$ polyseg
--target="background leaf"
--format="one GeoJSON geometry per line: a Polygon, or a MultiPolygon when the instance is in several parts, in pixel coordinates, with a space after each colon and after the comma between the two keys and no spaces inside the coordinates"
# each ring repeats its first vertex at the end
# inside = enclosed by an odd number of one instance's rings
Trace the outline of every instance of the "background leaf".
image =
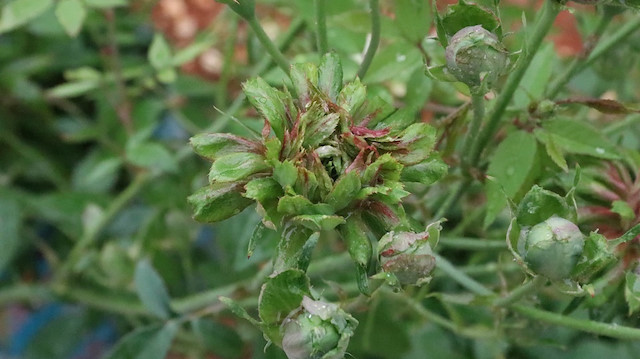
{"type": "Polygon", "coordinates": [[[53,4],[53,0],[13,0],[5,5],[2,9],[2,13],[0,16],[0,34],[10,31],[27,23],[47,11],[53,4]]]}
{"type": "Polygon", "coordinates": [[[171,321],[163,326],[153,325],[139,328],[123,337],[110,352],[105,355],[102,359],[157,359],[166,357],[172,342],[179,328],[177,323],[171,321]]]}
{"type": "Polygon", "coordinates": [[[56,6],[56,15],[61,25],[62,25],[69,36],[75,37],[81,29],[86,16],[86,10],[83,3],[79,0],[61,0],[56,6]]]}
{"type": "Polygon", "coordinates": [[[153,267],[148,259],[142,259],[136,266],[134,278],[136,290],[139,298],[150,312],[162,319],[167,319],[171,316],[170,302],[170,298],[163,280],[153,267]]]}
{"type": "Polygon", "coordinates": [[[615,146],[610,143],[602,134],[600,131],[583,121],[579,121],[560,118],[558,119],[550,120],[543,123],[543,128],[559,148],[568,153],[588,155],[595,157],[606,159],[619,159],[620,156],[615,146]]]}

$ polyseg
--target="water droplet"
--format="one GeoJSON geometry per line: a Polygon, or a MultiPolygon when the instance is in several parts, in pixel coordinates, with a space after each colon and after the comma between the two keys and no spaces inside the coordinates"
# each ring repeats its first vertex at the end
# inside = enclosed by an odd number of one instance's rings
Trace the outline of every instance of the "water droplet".
{"type": "Polygon", "coordinates": [[[599,154],[604,154],[605,152],[606,151],[602,148],[598,147],[594,150],[599,154]]]}
{"type": "Polygon", "coordinates": [[[402,54],[398,54],[400,53],[396,54],[396,61],[399,62],[404,62],[406,59],[406,55],[402,54]]]}

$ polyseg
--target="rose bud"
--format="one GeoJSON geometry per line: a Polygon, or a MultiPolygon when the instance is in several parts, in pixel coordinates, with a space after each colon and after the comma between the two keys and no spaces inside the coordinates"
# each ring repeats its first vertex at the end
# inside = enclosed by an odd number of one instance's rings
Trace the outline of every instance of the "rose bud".
{"type": "Polygon", "coordinates": [[[568,279],[571,275],[582,254],[584,246],[585,240],[584,236],[575,224],[565,219],[554,216],[543,222],[521,232],[521,240],[524,245],[521,253],[528,267],[534,272],[555,281],[568,279]]]}
{"type": "Polygon", "coordinates": [[[378,243],[378,250],[380,257],[380,263],[384,272],[394,274],[400,284],[411,285],[420,285],[426,282],[430,279],[430,274],[435,267],[436,261],[430,246],[427,241],[430,234],[426,231],[421,233],[403,232],[390,232],[384,235],[378,243]]]}
{"type": "Polygon", "coordinates": [[[451,39],[449,44],[446,49],[446,55],[447,67],[451,74],[458,80],[466,84],[474,91],[484,93],[491,89],[497,80],[503,73],[508,63],[508,53],[506,49],[500,42],[496,36],[479,25],[466,27],[457,32],[451,39]]]}
{"type": "Polygon", "coordinates": [[[350,337],[354,334],[354,330],[358,323],[353,317],[334,304],[321,301],[315,301],[305,296],[302,301],[300,309],[294,318],[286,319],[282,327],[282,347],[289,359],[340,359],[344,357],[350,337]]]}

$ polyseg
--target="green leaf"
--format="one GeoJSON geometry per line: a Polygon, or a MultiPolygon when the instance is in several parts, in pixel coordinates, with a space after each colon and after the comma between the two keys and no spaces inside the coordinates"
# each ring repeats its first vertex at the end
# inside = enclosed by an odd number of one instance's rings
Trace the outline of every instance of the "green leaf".
{"type": "Polygon", "coordinates": [[[499,29],[500,23],[496,15],[490,11],[475,4],[468,4],[461,0],[459,3],[448,7],[447,12],[442,18],[442,26],[447,36],[451,37],[460,30],[469,26],[482,25],[482,27],[489,31],[494,32],[499,29]]]}
{"type": "Polygon", "coordinates": [[[171,50],[169,45],[162,34],[156,33],[152,41],[148,54],[148,59],[153,68],[157,70],[163,70],[172,66],[172,55],[171,50]]]}
{"type": "Polygon", "coordinates": [[[85,4],[90,7],[101,9],[109,8],[113,7],[126,6],[128,5],[128,0],[84,0],[85,4]]]}
{"type": "Polygon", "coordinates": [[[347,217],[345,224],[339,227],[340,234],[346,245],[351,258],[356,263],[358,287],[361,292],[365,294],[369,294],[370,290],[369,288],[367,270],[369,267],[373,252],[372,244],[368,236],[368,230],[358,213],[354,213],[347,217]]]}
{"type": "Polygon", "coordinates": [[[195,219],[199,221],[211,223],[220,221],[231,217],[239,213],[253,202],[252,200],[244,197],[241,193],[242,185],[234,183],[218,183],[201,188],[195,193],[188,197],[188,202],[192,205],[195,219]]]}
{"type": "Polygon", "coordinates": [[[399,146],[406,149],[406,153],[400,154],[395,154],[395,156],[402,164],[407,165],[417,164],[427,159],[431,153],[436,141],[436,136],[437,134],[435,128],[425,123],[416,123],[411,125],[402,132],[400,136],[400,142],[399,146]]]}
{"type": "Polygon", "coordinates": [[[488,176],[485,183],[485,194],[487,199],[486,206],[486,211],[483,225],[485,229],[486,228],[493,223],[496,218],[501,211],[505,208],[508,203],[508,199],[503,189],[494,177],[488,176]]]}
{"type": "Polygon", "coordinates": [[[368,230],[367,229],[359,214],[355,213],[347,217],[347,218],[345,223],[339,227],[341,235],[345,242],[351,258],[358,264],[367,268],[373,254],[372,244],[367,235],[368,230]]]}
{"type": "Polygon", "coordinates": [[[331,52],[324,55],[321,60],[319,68],[318,87],[321,91],[327,95],[331,101],[336,102],[342,88],[343,75],[340,57],[335,53],[331,52]]]}
{"type": "Polygon", "coordinates": [[[360,81],[357,77],[355,80],[349,83],[344,87],[340,93],[338,100],[338,104],[347,111],[350,115],[354,116],[366,100],[366,88],[360,81]]]}
{"type": "Polygon", "coordinates": [[[283,189],[294,185],[297,179],[298,175],[298,171],[296,166],[290,160],[286,160],[283,162],[279,162],[274,166],[273,173],[273,178],[281,185],[283,189]]]}
{"type": "Polygon", "coordinates": [[[166,358],[174,338],[180,326],[172,320],[163,326],[153,325],[139,328],[123,337],[114,347],[111,351],[106,354],[102,359],[153,359],[166,358]]]}
{"type": "Polygon", "coordinates": [[[391,80],[396,80],[408,78],[416,69],[421,69],[424,65],[423,57],[421,53],[415,45],[400,41],[398,41],[380,49],[377,53],[372,62],[366,77],[367,84],[380,83],[391,80]]]}
{"type": "Polygon", "coordinates": [[[251,258],[254,252],[258,242],[260,240],[264,237],[264,233],[267,228],[266,228],[265,224],[261,221],[255,227],[249,240],[247,251],[247,258],[251,258]]]}
{"type": "Polygon", "coordinates": [[[583,253],[573,271],[572,277],[576,279],[578,282],[585,283],[594,275],[616,260],[615,256],[610,248],[608,241],[603,235],[593,232],[585,239],[583,253]]]}
{"type": "Polygon", "coordinates": [[[403,168],[402,164],[388,153],[381,156],[366,168],[362,176],[362,183],[365,185],[373,185],[381,180],[382,181],[397,181],[400,179],[403,168]]]}
{"type": "Polygon", "coordinates": [[[49,98],[67,98],[80,96],[85,94],[97,88],[101,85],[101,81],[97,80],[85,80],[81,81],[77,81],[64,83],[53,87],[45,91],[45,96],[49,98]]]}
{"type": "Polygon", "coordinates": [[[306,214],[308,213],[309,209],[313,207],[313,203],[306,198],[300,195],[287,195],[280,198],[278,202],[277,208],[278,212],[289,215],[306,214]]]}
{"type": "Polygon", "coordinates": [[[360,177],[356,171],[352,171],[339,177],[330,193],[328,195],[325,202],[332,206],[335,211],[338,211],[348,206],[356,196],[361,187],[360,177]]]}
{"type": "Polygon", "coordinates": [[[260,153],[260,145],[255,142],[232,134],[222,133],[209,133],[207,134],[199,134],[190,138],[190,143],[194,150],[197,154],[211,160],[215,160],[219,157],[232,153],[243,152],[251,152],[260,153]]]}
{"type": "Polygon", "coordinates": [[[547,85],[550,81],[556,61],[556,55],[555,48],[552,43],[547,43],[538,51],[533,59],[518,88],[515,92],[513,102],[515,107],[522,109],[527,107],[530,102],[542,99],[547,85]]]}
{"type": "Polygon", "coordinates": [[[536,167],[537,145],[533,136],[527,132],[521,131],[510,133],[500,144],[496,150],[490,162],[487,173],[495,178],[498,184],[502,187],[509,198],[513,198],[522,190],[526,183],[532,180],[536,167]]]}
{"type": "Polygon", "coordinates": [[[313,94],[317,93],[315,87],[318,82],[319,70],[315,64],[311,63],[296,63],[291,66],[291,78],[293,86],[303,108],[306,107],[311,100],[313,94]]]}
{"type": "Polygon", "coordinates": [[[22,219],[22,210],[16,200],[4,195],[0,194],[0,240],[2,243],[2,249],[0,252],[0,273],[3,273],[15,256],[21,244],[21,236],[19,235],[19,231],[22,219]]]}
{"type": "Polygon", "coordinates": [[[557,145],[553,139],[544,131],[538,129],[534,131],[535,136],[544,144],[547,153],[554,163],[555,163],[562,169],[566,172],[568,172],[568,165],[564,156],[563,152],[557,145]]]}
{"type": "Polygon", "coordinates": [[[158,317],[166,320],[171,316],[170,301],[169,295],[163,280],[153,267],[148,259],[142,259],[136,266],[134,277],[135,286],[138,296],[147,309],[152,313],[158,317]]]}
{"type": "Polygon", "coordinates": [[[370,187],[365,187],[360,190],[357,195],[356,198],[360,200],[363,200],[371,196],[378,195],[377,197],[385,197],[392,203],[400,203],[402,199],[410,194],[409,192],[405,191],[402,184],[398,182],[387,182],[386,185],[381,185],[370,187]]]}
{"type": "Polygon", "coordinates": [[[443,178],[448,172],[448,165],[437,155],[431,155],[429,159],[417,164],[409,166],[405,166],[402,170],[400,179],[404,182],[415,182],[430,185],[443,178]]]}
{"type": "Polygon", "coordinates": [[[163,146],[157,143],[131,141],[127,144],[126,153],[128,161],[138,166],[150,169],[155,169],[173,173],[177,172],[178,167],[176,158],[163,146]]]}
{"type": "Polygon", "coordinates": [[[340,115],[337,113],[333,113],[325,114],[319,103],[316,102],[301,116],[300,121],[304,135],[303,145],[307,148],[315,148],[335,131],[340,119],[340,115]]]}
{"type": "Polygon", "coordinates": [[[608,159],[620,159],[619,151],[602,134],[602,132],[583,121],[576,121],[568,119],[556,119],[547,121],[543,123],[543,129],[559,148],[568,153],[587,155],[599,158],[608,159]]]}
{"type": "Polygon", "coordinates": [[[27,23],[39,16],[49,9],[53,4],[53,0],[14,0],[5,4],[2,9],[2,13],[0,16],[0,34],[10,31],[27,23]]]}
{"type": "Polygon", "coordinates": [[[122,162],[120,158],[112,157],[106,157],[101,156],[96,153],[92,153],[80,162],[74,169],[72,181],[74,189],[81,192],[87,192],[102,193],[106,192],[113,187],[118,178],[119,172],[122,167],[122,162]]]}
{"type": "Polygon", "coordinates": [[[404,97],[404,102],[408,108],[417,109],[421,109],[430,97],[434,86],[434,82],[432,79],[425,75],[423,68],[417,68],[410,77],[407,83],[406,93],[404,97]]]}
{"type": "Polygon", "coordinates": [[[84,4],[79,0],[61,0],[56,7],[55,13],[60,23],[64,28],[68,35],[74,37],[78,34],[81,29],[86,16],[86,10],[84,4]]]}
{"type": "Polygon", "coordinates": [[[326,231],[334,229],[337,226],[344,223],[346,221],[343,217],[335,215],[298,215],[300,216],[293,217],[290,221],[294,224],[301,225],[313,231],[326,231]]]}
{"type": "Polygon", "coordinates": [[[627,202],[619,200],[617,200],[612,203],[612,212],[619,214],[622,219],[625,220],[632,220],[636,218],[636,214],[632,208],[627,202]]]}
{"type": "Polygon", "coordinates": [[[285,106],[285,94],[268,85],[263,79],[258,77],[247,81],[243,84],[243,90],[252,106],[268,121],[276,136],[282,142],[284,133],[286,127],[287,113],[285,106]]]}
{"type": "Polygon", "coordinates": [[[275,199],[282,196],[283,194],[282,188],[279,183],[270,177],[266,178],[257,178],[253,179],[246,184],[244,196],[251,199],[255,200],[261,203],[264,203],[269,200],[275,199]]]}
{"type": "Polygon", "coordinates": [[[232,153],[219,157],[213,164],[209,173],[209,180],[211,183],[216,182],[229,182],[243,179],[251,175],[265,170],[269,168],[261,155],[253,153],[242,152],[240,153],[232,153]]]}
{"type": "Polygon", "coordinates": [[[204,347],[210,351],[224,358],[240,358],[244,349],[244,343],[242,339],[235,330],[227,325],[224,325],[209,319],[199,318],[192,321],[193,330],[204,347]]]}
{"type": "Polygon", "coordinates": [[[575,221],[576,215],[564,198],[553,192],[544,189],[535,184],[528,193],[523,198],[518,207],[516,216],[518,223],[522,226],[532,226],[542,222],[555,215],[570,221],[575,221]]]}
{"type": "Polygon", "coordinates": [[[627,302],[629,309],[629,316],[640,309],[640,276],[632,271],[626,272],[625,281],[625,298],[627,302]]]}
{"type": "Polygon", "coordinates": [[[419,44],[423,38],[427,36],[429,32],[431,23],[430,14],[430,7],[428,2],[423,0],[402,0],[394,2],[395,12],[395,23],[404,37],[412,44],[419,44]]]}
{"type": "Polygon", "coordinates": [[[299,307],[304,296],[311,296],[310,289],[309,279],[303,271],[294,269],[290,269],[280,273],[274,277],[269,278],[263,286],[260,295],[260,300],[258,308],[260,317],[265,324],[275,324],[280,323],[295,309],[299,307]]]}

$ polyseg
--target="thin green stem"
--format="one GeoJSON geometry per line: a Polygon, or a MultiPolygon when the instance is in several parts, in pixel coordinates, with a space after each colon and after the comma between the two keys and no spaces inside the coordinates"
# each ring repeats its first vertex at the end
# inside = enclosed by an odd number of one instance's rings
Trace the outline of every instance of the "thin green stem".
{"type": "Polygon", "coordinates": [[[503,240],[491,240],[476,238],[459,238],[441,237],[438,244],[445,247],[450,248],[474,251],[481,250],[500,250],[507,249],[507,243],[503,240]]]}
{"type": "Polygon", "coordinates": [[[542,310],[524,305],[517,304],[509,306],[512,310],[532,319],[544,322],[599,335],[620,339],[635,340],[640,340],[640,329],[613,324],[598,322],[584,319],[580,319],[542,310]]]}
{"type": "Polygon", "coordinates": [[[109,312],[119,313],[125,315],[133,315],[150,316],[151,314],[143,304],[136,298],[132,296],[128,296],[111,293],[99,292],[89,289],[77,287],[60,286],[53,287],[57,295],[64,299],[84,304],[90,307],[109,312]]]}
{"type": "MultiPolygon", "coordinates": [[[[507,307],[521,314],[533,319],[570,328],[600,335],[608,336],[621,339],[640,340],[640,329],[582,319],[575,318],[556,313],[549,312],[528,306],[519,304],[511,304],[507,307]]],[[[445,259],[437,254],[435,254],[438,268],[461,285],[477,295],[487,296],[496,295],[491,291],[465,273],[459,270],[445,259]]],[[[512,298],[518,299],[527,293],[529,288],[514,290],[512,298]]],[[[538,284],[533,282],[532,286],[538,284]]],[[[506,299],[502,298],[502,300],[512,300],[506,299]]]]}
{"type": "Polygon", "coordinates": [[[478,139],[474,141],[471,152],[472,154],[471,165],[476,166],[484,149],[497,130],[505,111],[521,81],[539,48],[544,38],[550,29],[555,19],[561,8],[560,4],[554,0],[546,0],[539,18],[536,22],[531,37],[527,39],[527,45],[519,59],[515,68],[508,78],[507,81],[489,115],[485,126],[480,133],[478,139]]]}
{"type": "Polygon", "coordinates": [[[50,157],[38,151],[37,147],[24,142],[21,138],[17,137],[12,131],[2,131],[0,134],[0,139],[26,160],[33,164],[39,164],[42,169],[42,173],[55,185],[58,190],[66,190],[69,186],[62,172],[58,167],[55,162],[51,161],[50,157]]]}
{"type": "Polygon", "coordinates": [[[228,85],[232,74],[233,64],[233,57],[235,53],[235,49],[237,38],[237,33],[239,21],[238,16],[233,16],[230,20],[231,24],[230,24],[228,33],[229,35],[225,42],[224,49],[223,67],[221,73],[220,79],[217,84],[217,99],[216,103],[221,107],[226,105],[227,101],[228,85]]]}
{"type": "Polygon", "coordinates": [[[316,25],[317,48],[322,55],[328,52],[327,28],[326,23],[326,15],[325,4],[326,0],[314,0],[315,5],[316,25]]]}
{"type": "Polygon", "coordinates": [[[493,337],[492,333],[489,331],[470,330],[458,325],[452,321],[441,316],[427,309],[419,302],[408,296],[401,293],[393,293],[387,288],[383,288],[382,293],[383,293],[392,299],[397,300],[402,302],[413,311],[424,319],[442,327],[456,334],[471,338],[484,338],[493,337]]]}
{"type": "Polygon", "coordinates": [[[472,93],[472,97],[473,117],[466,137],[464,143],[462,153],[462,163],[463,171],[467,173],[472,155],[471,150],[473,148],[472,143],[478,140],[478,136],[484,115],[485,111],[484,94],[472,93]]]}
{"type": "Polygon", "coordinates": [[[478,295],[485,296],[490,296],[494,295],[494,293],[472,278],[462,271],[457,268],[446,259],[438,254],[434,253],[436,260],[436,268],[441,271],[445,273],[457,282],[462,286],[474,293],[478,295]]]}
{"type": "Polygon", "coordinates": [[[71,250],[66,260],[59,270],[56,274],[56,281],[64,280],[69,273],[73,270],[73,266],[78,262],[85,253],[85,249],[95,242],[98,236],[102,231],[116,216],[140,191],[152,177],[149,173],[142,173],[137,175],[127,188],[116,197],[104,213],[100,217],[97,223],[86,229],[81,237],[71,250]]]}
{"type": "Polygon", "coordinates": [[[608,54],[610,50],[635,32],[640,30],[640,18],[637,17],[630,20],[618,29],[614,34],[602,41],[600,43],[591,53],[580,69],[580,71],[592,64],[596,60],[604,55],[608,54]]]}
{"type": "Polygon", "coordinates": [[[4,306],[8,304],[18,302],[25,303],[25,302],[34,304],[39,302],[50,301],[53,295],[49,287],[42,285],[21,284],[23,283],[3,288],[0,291],[0,306],[4,306]]]}
{"type": "Polygon", "coordinates": [[[371,64],[380,42],[380,32],[381,26],[379,4],[379,0],[370,0],[369,3],[371,14],[372,29],[371,34],[370,40],[362,63],[361,64],[357,74],[360,79],[364,78],[371,64]]]}
{"type": "Polygon", "coordinates": [[[516,302],[525,296],[533,292],[534,290],[543,285],[547,282],[546,278],[542,276],[537,276],[523,285],[521,285],[505,296],[497,299],[493,302],[493,306],[498,307],[502,307],[510,305],[516,302]]]}
{"type": "MultiPolygon", "coordinates": [[[[588,54],[583,54],[573,59],[571,63],[567,68],[552,84],[547,93],[547,99],[554,99],[562,89],[581,69],[582,65],[586,60],[588,54]]],[[[611,22],[613,16],[610,12],[606,12],[601,19],[591,37],[594,42],[591,46],[595,46],[608,26],[611,22]]]]}
{"type": "Polygon", "coordinates": [[[290,71],[290,66],[288,62],[282,53],[278,48],[274,42],[270,39],[257,19],[254,17],[247,20],[250,26],[260,42],[271,57],[279,67],[283,70],[285,74],[289,75],[290,71]]]}
{"type": "Polygon", "coordinates": [[[442,204],[438,209],[438,210],[433,218],[439,219],[445,217],[449,211],[451,207],[455,204],[466,188],[470,183],[470,182],[467,178],[461,182],[452,190],[449,193],[442,204]]]}

